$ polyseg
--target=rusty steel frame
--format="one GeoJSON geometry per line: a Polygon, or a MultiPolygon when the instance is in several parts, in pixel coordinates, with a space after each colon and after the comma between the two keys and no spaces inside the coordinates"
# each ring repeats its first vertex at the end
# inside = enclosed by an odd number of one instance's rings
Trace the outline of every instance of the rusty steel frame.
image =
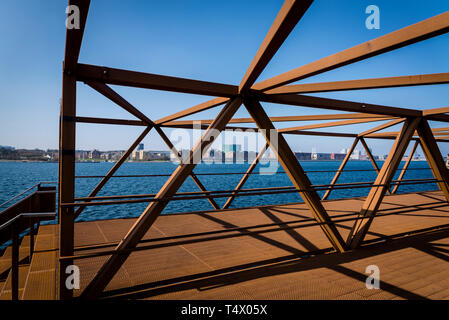
{"type": "MultiPolygon", "coordinates": [[[[250,175],[269,146],[275,153],[294,186],[306,203],[335,250],[339,252],[358,247],[362,243],[380,204],[391,183],[410,141],[415,143],[397,181],[401,182],[419,142],[439,187],[449,201],[449,170],[445,167],[437,142],[446,142],[448,137],[447,128],[431,129],[427,120],[449,122],[449,107],[420,110],[317,97],[298,93],[338,91],[440,84],[449,82],[449,73],[291,85],[288,84],[449,32],[449,11],[266,80],[256,83],[257,79],[313,2],[289,0],[285,1],[239,85],[217,83],[83,64],[78,62],[81,45],[90,4],[90,0],[69,0],[69,5],[77,5],[80,9],[81,20],[80,29],[68,29],[66,33],[66,44],[63,67],[60,127],[59,194],[59,299],[71,299],[73,292],[65,288],[65,267],[73,263],[74,233],[75,218],[83,211],[83,205],[74,211],[75,194],[75,137],[76,123],[90,123],[147,127],[107,174],[86,198],[86,206],[127,159],[140,141],[154,128],[180,161],[179,165],[124,238],[116,247],[112,254],[83,292],[82,297],[90,299],[98,297],[178,190],[187,177],[191,177],[215,209],[220,209],[211,195],[193,172],[197,162],[219,133],[228,130],[256,128],[227,127],[231,123],[255,123],[259,132],[268,140],[223,206],[227,209],[250,175]],[[321,201],[327,199],[359,141],[363,145],[372,164],[378,174],[346,242],[342,238],[334,223],[328,215],[321,201]],[[318,195],[282,134],[351,137],[355,139],[322,199],[318,195]],[[153,121],[110,88],[108,84],[217,97],[192,107],[153,121]],[[138,120],[108,119],[76,116],[76,81],[82,81],[136,117],[138,120]],[[204,120],[199,128],[205,131],[186,159],[182,158],[161,128],[193,128],[194,121],[179,119],[224,105],[215,119],[204,120]],[[304,115],[269,118],[260,102],[264,102],[346,112],[341,114],[304,115]],[[395,139],[394,144],[386,161],[380,170],[366,143],[366,139],[395,139]],[[308,131],[312,129],[372,122],[389,119],[388,122],[359,134],[347,133],[308,131]],[[318,121],[343,119],[344,120],[275,130],[273,122],[318,121]],[[231,119],[243,103],[251,118],[231,119]],[[404,121],[401,132],[377,132],[404,121]],[[273,140],[275,133],[277,141],[273,140]]],[[[392,195],[397,191],[398,184],[394,184],[392,195]]]]}
{"type": "MultiPolygon", "coordinates": [[[[262,149],[259,152],[237,185],[234,190],[234,192],[238,192],[244,185],[263,156],[268,148],[269,148],[269,144],[267,142],[262,149]]],[[[235,198],[235,194],[232,194],[226,201],[222,208],[223,209],[228,209],[231,204],[235,198]]]]}
{"type": "Polygon", "coordinates": [[[398,167],[418,125],[422,118],[415,118],[413,119],[408,119],[404,122],[403,127],[400,133],[397,137],[394,144],[375,181],[374,185],[383,185],[381,186],[373,186],[370,191],[363,205],[359,215],[362,219],[356,221],[349,234],[347,242],[348,246],[355,249],[363,240],[375,216],[385,194],[388,186],[391,182],[398,167]]]}
{"type": "MultiPolygon", "coordinates": [[[[402,169],[398,178],[399,181],[403,181],[402,180],[407,170],[410,163],[417,148],[419,144],[419,140],[416,140],[414,144],[410,153],[402,169]]],[[[399,186],[399,184],[398,184],[394,186],[391,192],[391,194],[395,194],[399,186]]]]}

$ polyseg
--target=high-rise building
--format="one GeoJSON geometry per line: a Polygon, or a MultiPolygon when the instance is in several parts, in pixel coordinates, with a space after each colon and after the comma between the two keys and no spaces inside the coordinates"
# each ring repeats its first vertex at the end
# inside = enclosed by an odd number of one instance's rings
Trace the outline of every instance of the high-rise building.
{"type": "Polygon", "coordinates": [[[139,151],[144,150],[144,144],[142,143],[141,142],[138,146],[137,150],[139,151]]]}
{"type": "Polygon", "coordinates": [[[227,153],[228,152],[240,152],[241,150],[241,145],[233,144],[223,144],[223,149],[222,147],[223,152],[227,153]]]}

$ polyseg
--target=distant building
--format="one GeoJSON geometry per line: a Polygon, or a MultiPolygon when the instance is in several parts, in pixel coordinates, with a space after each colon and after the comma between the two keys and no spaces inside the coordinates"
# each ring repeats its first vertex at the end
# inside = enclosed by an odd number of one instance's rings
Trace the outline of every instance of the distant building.
{"type": "Polygon", "coordinates": [[[346,154],[340,153],[331,153],[330,155],[330,159],[333,160],[343,160],[346,156],[346,154]]]}
{"type": "Polygon", "coordinates": [[[354,150],[351,156],[350,155],[350,159],[355,160],[361,160],[361,151],[359,150],[354,150]]]}
{"type": "Polygon", "coordinates": [[[142,143],[140,143],[137,148],[138,151],[144,150],[144,144],[142,143]]]}
{"type": "Polygon", "coordinates": [[[0,149],[5,149],[6,150],[13,151],[16,149],[14,147],[10,146],[4,146],[0,145],[0,149]]]}
{"type": "Polygon", "coordinates": [[[308,152],[310,153],[304,152],[296,152],[295,155],[298,160],[311,160],[312,158],[312,153],[308,152]]]}
{"type": "Polygon", "coordinates": [[[100,159],[101,154],[100,151],[99,151],[95,149],[91,151],[90,151],[89,155],[89,159],[100,159]]]}
{"type": "Polygon", "coordinates": [[[222,148],[223,152],[227,153],[228,152],[240,152],[241,150],[241,145],[233,144],[223,144],[222,148]]]}

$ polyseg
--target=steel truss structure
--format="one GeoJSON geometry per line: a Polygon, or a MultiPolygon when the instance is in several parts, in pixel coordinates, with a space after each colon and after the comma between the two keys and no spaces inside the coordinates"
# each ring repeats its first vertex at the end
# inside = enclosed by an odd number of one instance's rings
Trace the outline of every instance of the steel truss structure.
{"type": "MultiPolygon", "coordinates": [[[[91,299],[99,296],[164,209],[169,201],[181,195],[191,195],[208,199],[214,209],[220,209],[214,198],[213,192],[207,190],[194,172],[195,160],[200,158],[221,131],[250,128],[232,126],[228,124],[255,123],[266,140],[266,144],[233,191],[223,195],[228,198],[223,208],[228,208],[243,186],[267,148],[271,147],[294,186],[292,192],[298,192],[311,211],[333,248],[339,253],[361,246],[385,194],[389,192],[394,194],[407,169],[416,147],[420,144],[440,189],[449,201],[449,173],[437,144],[449,138],[449,128],[430,129],[429,121],[449,122],[449,107],[424,110],[418,110],[301,95],[305,93],[428,85],[449,83],[449,73],[432,74],[305,84],[291,83],[449,32],[449,11],[266,80],[256,83],[259,76],[296,25],[312,4],[312,0],[286,0],[279,12],[239,85],[216,83],[82,64],[78,62],[79,54],[90,4],[90,0],[69,0],[69,5],[76,5],[80,10],[80,29],[67,29],[62,82],[62,97],[60,121],[59,196],[59,294],[61,299],[70,299],[73,293],[63,285],[66,279],[65,267],[73,263],[74,249],[74,221],[86,206],[95,204],[97,194],[153,128],[175,154],[180,155],[162,129],[167,128],[193,128],[193,121],[177,120],[221,105],[222,107],[215,119],[202,120],[204,132],[187,157],[182,161],[157,194],[142,200],[150,203],[84,291],[81,297],[91,299]],[[81,204],[75,197],[75,137],[76,123],[92,123],[141,126],[144,130],[81,204]],[[322,204],[337,185],[337,181],[355,147],[360,141],[378,174],[347,239],[343,239],[322,204]],[[322,199],[320,197],[284,138],[284,134],[347,137],[354,137],[354,142],[322,199]],[[217,98],[154,121],[146,116],[107,85],[116,85],[200,95],[213,96],[217,98]],[[105,119],[78,116],[76,112],[76,85],[78,81],[85,83],[140,120],[105,119]],[[348,113],[318,115],[297,115],[269,118],[260,102],[343,111],[348,113]],[[365,139],[394,139],[393,147],[382,167],[378,168],[365,139]],[[375,122],[388,121],[359,134],[313,131],[311,129],[375,122]],[[300,126],[277,130],[276,143],[273,143],[276,122],[312,121],[317,120],[334,120],[313,125],[300,126]],[[177,193],[178,189],[190,175],[201,192],[177,193]],[[411,140],[415,141],[412,151],[396,182],[392,180],[411,140]],[[232,118],[243,104],[252,118],[232,118]],[[398,123],[403,125],[399,132],[379,132],[398,123]]],[[[108,203],[129,203],[140,199],[127,201],[117,200],[108,203]]]]}

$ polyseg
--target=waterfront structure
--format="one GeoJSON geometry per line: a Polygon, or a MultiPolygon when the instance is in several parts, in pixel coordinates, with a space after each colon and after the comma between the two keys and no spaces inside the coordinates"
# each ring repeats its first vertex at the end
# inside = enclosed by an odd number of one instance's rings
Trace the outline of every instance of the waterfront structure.
{"type": "MultiPolygon", "coordinates": [[[[321,296],[333,298],[356,292],[356,297],[366,293],[364,270],[356,272],[346,265],[360,261],[363,266],[377,256],[386,268],[394,262],[411,267],[405,280],[423,277],[422,265],[412,266],[417,258],[434,272],[428,283],[435,286],[448,276],[447,259],[442,259],[438,245],[446,246],[449,238],[445,215],[449,210],[449,174],[437,143],[449,141],[449,128],[431,128],[430,121],[448,122],[449,107],[420,110],[325,98],[303,93],[396,87],[449,83],[449,74],[436,74],[318,83],[290,84],[297,81],[449,32],[449,11],[261,82],[256,82],[259,76],[313,1],[286,1],[240,83],[231,85],[82,64],[78,60],[90,1],[72,0],[68,3],[80,7],[81,28],[67,30],[63,75],[59,166],[58,225],[41,229],[40,264],[30,269],[29,283],[43,282],[54,287],[54,298],[69,299],[75,295],[83,299],[106,297],[186,298],[191,294],[201,298],[221,297],[248,298],[264,299],[282,296],[286,286],[295,281],[293,298],[310,297],[305,293],[301,296],[299,279],[319,288],[321,296]],[[102,198],[98,193],[147,134],[154,128],[172,151],[174,147],[162,129],[182,127],[194,129],[193,121],[179,119],[221,105],[216,118],[203,121],[205,132],[168,179],[157,194],[102,198]],[[74,151],[76,122],[143,126],[142,133],[87,197],[75,197],[74,151]],[[197,161],[212,143],[217,133],[238,128],[230,124],[255,123],[267,141],[234,190],[207,191],[194,171],[197,161]],[[313,185],[283,135],[348,137],[355,139],[329,185],[313,185]],[[198,105],[153,121],[118,94],[109,84],[218,97],[198,105]],[[82,81],[138,118],[134,120],[85,118],[76,114],[76,83],[82,81]],[[274,153],[294,186],[244,189],[244,185],[268,147],[274,153]],[[150,203],[138,219],[75,224],[76,218],[87,206],[136,203],[140,201],[150,203]],[[346,184],[337,184],[338,179],[354,150],[361,143],[377,174],[375,181],[346,184]],[[300,193],[303,203],[228,210],[235,197],[273,194],[283,192],[300,193]],[[264,110],[263,102],[340,111],[336,114],[269,117],[264,110]],[[169,202],[190,199],[207,199],[213,209],[199,213],[160,216],[169,202]],[[434,178],[407,180],[402,177],[418,145],[422,148],[434,178]],[[380,169],[366,144],[369,139],[393,139],[393,146],[380,169]],[[370,192],[363,198],[324,201],[333,190],[368,186],[370,192]],[[439,191],[399,195],[393,195],[402,183],[437,183],[439,191]],[[75,262],[86,276],[80,292],[66,286],[68,268],[75,262]],[[323,132],[314,129],[382,121],[361,133],[323,132]],[[323,121],[317,124],[275,129],[274,122],[323,121]],[[189,176],[196,184],[201,192],[177,192],[189,176]],[[413,148],[398,179],[393,178],[410,143],[413,148]],[[232,118],[241,106],[245,107],[251,118],[232,118]],[[339,286],[328,288],[321,272],[339,282],[339,286]],[[225,196],[226,204],[220,208],[214,199],[225,196]],[[382,131],[394,125],[401,125],[399,132],[382,131]],[[348,278],[358,280],[355,292],[348,278]],[[406,213],[420,210],[420,215],[406,213]],[[326,268],[337,273],[324,273],[326,268]],[[321,198],[317,191],[326,191],[321,198]]],[[[387,284],[383,293],[409,298],[423,297],[431,294],[408,292],[387,284]]],[[[37,292],[37,285],[27,293],[30,297],[37,292]]]]}

